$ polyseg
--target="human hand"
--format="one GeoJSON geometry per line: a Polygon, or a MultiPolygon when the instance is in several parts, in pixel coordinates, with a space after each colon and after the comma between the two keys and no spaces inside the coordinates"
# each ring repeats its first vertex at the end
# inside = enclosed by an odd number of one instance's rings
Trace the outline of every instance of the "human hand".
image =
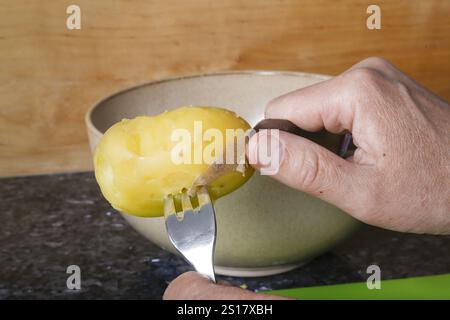
{"type": "MultiPolygon", "coordinates": [[[[283,156],[277,173],[272,177],[287,185],[315,196],[335,205],[363,222],[396,231],[438,234],[450,234],[450,105],[412,80],[385,60],[378,58],[368,58],[337,77],[287,94],[277,98],[268,104],[265,114],[266,118],[288,119],[307,131],[317,131],[323,128],[334,133],[340,133],[346,130],[352,133],[357,150],[351,158],[343,159],[309,140],[283,132],[278,133],[283,156]]],[[[257,159],[258,137],[268,133],[262,131],[250,138],[248,155],[249,161],[258,168],[262,166],[257,159]]]]}
{"type": "MultiPolygon", "coordinates": [[[[369,57],[335,78],[289,93],[270,102],[266,109],[266,118],[288,119],[305,130],[317,131],[323,128],[335,134],[347,130],[353,133],[354,144],[358,147],[353,157],[343,159],[309,140],[283,132],[278,132],[283,151],[278,172],[272,177],[294,188],[311,194],[339,207],[361,221],[392,230],[421,233],[450,234],[450,105],[425,89],[383,59],[369,57]]],[[[282,297],[258,294],[232,286],[214,283],[194,272],[188,272],[171,282],[164,295],[164,299],[285,299],[282,297]]],[[[260,131],[249,140],[248,160],[256,167],[260,168],[257,157],[258,137],[268,132],[260,131]]]]}
{"type": "Polygon", "coordinates": [[[260,294],[247,290],[242,289],[223,282],[214,283],[208,279],[195,272],[188,272],[181,275],[170,283],[164,294],[163,299],[168,300],[189,300],[193,299],[200,300],[283,300],[288,298],[265,294],[260,294]]]}

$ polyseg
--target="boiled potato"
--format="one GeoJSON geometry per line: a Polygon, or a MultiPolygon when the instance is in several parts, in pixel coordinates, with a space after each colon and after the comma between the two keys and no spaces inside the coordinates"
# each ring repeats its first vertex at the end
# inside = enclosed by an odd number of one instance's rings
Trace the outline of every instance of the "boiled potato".
{"type": "MultiPolygon", "coordinates": [[[[218,130],[226,139],[226,129],[241,129],[245,131],[250,128],[249,124],[234,113],[225,109],[213,107],[181,107],[172,111],[168,111],[155,116],[142,116],[129,120],[125,119],[117,123],[108,129],[97,146],[94,157],[95,176],[103,194],[115,209],[134,215],[148,217],[154,217],[163,215],[163,200],[166,195],[171,194],[177,197],[182,189],[189,189],[193,183],[209,166],[211,160],[204,157],[194,159],[195,155],[208,155],[207,147],[210,152],[212,158],[223,152],[227,145],[224,141],[222,150],[215,150],[211,142],[215,140],[211,138],[206,142],[204,133],[209,129],[218,130]],[[180,148],[181,138],[174,135],[174,131],[188,133],[192,138],[187,148],[180,148]],[[202,130],[198,131],[200,121],[202,130]]],[[[234,171],[227,174],[212,182],[207,186],[213,200],[235,190],[249,179],[253,172],[251,166],[245,165],[244,172],[234,171]]]]}

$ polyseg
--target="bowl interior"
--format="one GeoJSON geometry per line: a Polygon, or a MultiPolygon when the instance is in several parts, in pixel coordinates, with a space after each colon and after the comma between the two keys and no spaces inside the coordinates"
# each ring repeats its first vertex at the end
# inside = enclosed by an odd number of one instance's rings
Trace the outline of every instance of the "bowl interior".
{"type": "Polygon", "coordinates": [[[230,72],[165,80],[142,85],[122,91],[98,103],[90,112],[88,121],[92,123],[93,127],[103,134],[110,126],[124,118],[131,118],[141,115],[152,115],[181,106],[191,105],[212,106],[224,107],[233,111],[248,121],[252,126],[264,117],[264,108],[268,101],[284,93],[322,81],[329,78],[328,76],[290,72],[230,72]]]}

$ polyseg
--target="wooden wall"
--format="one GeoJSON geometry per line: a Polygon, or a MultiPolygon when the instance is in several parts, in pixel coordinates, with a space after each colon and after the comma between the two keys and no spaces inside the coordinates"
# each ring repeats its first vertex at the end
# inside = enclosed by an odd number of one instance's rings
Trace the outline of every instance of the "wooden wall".
{"type": "Polygon", "coordinates": [[[387,57],[409,74],[445,98],[450,99],[450,0],[433,0],[375,1],[382,9],[382,29],[370,31],[366,27],[366,9],[371,1],[349,0],[345,1],[331,0],[181,0],[177,1],[147,0],[54,0],[48,1],[0,0],[0,176],[87,170],[92,168],[83,119],[84,113],[96,100],[123,87],[169,76],[232,69],[262,69],[295,70],[331,74],[337,74],[363,58],[374,55],[387,57]],[[66,7],[73,3],[81,6],[82,30],[66,30],[66,7]]]}

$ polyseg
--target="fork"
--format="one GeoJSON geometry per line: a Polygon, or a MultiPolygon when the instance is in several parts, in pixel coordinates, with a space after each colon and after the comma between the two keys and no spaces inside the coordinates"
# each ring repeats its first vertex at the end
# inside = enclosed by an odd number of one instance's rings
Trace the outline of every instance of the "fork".
{"type": "Polygon", "coordinates": [[[214,252],[216,240],[216,226],[215,211],[208,192],[205,186],[201,186],[196,189],[194,194],[188,194],[188,190],[181,190],[181,211],[176,209],[174,195],[167,195],[164,200],[164,210],[166,227],[170,240],[179,253],[192,265],[197,272],[207,277],[215,283],[214,260],[214,252]]]}

